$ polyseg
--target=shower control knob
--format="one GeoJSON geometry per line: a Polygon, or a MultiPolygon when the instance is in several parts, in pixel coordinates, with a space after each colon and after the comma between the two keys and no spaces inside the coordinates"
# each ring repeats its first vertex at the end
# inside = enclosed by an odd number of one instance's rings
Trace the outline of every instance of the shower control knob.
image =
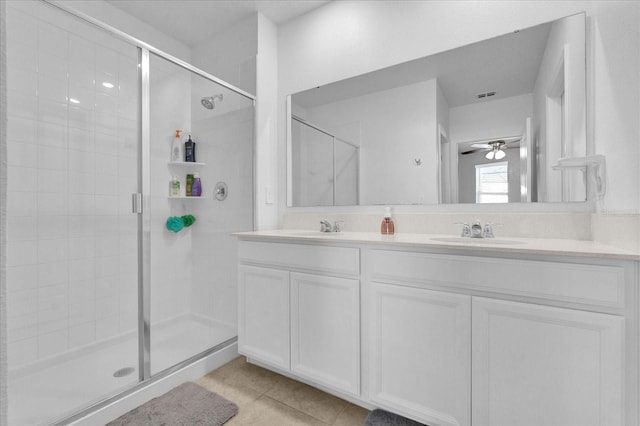
{"type": "Polygon", "coordinates": [[[226,183],[224,182],[217,182],[214,188],[214,196],[218,201],[222,201],[225,200],[228,194],[228,187],[226,183]]]}

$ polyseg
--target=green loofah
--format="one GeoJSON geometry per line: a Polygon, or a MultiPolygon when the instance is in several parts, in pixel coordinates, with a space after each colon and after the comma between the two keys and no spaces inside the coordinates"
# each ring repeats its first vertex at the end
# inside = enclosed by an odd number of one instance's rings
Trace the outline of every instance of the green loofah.
{"type": "Polygon", "coordinates": [[[196,220],[196,218],[192,215],[185,215],[181,217],[185,227],[188,227],[192,225],[196,220]]]}
{"type": "Polygon", "coordinates": [[[168,230],[176,233],[183,229],[185,225],[183,219],[179,217],[173,216],[174,217],[169,217],[166,222],[166,227],[168,230]]]}

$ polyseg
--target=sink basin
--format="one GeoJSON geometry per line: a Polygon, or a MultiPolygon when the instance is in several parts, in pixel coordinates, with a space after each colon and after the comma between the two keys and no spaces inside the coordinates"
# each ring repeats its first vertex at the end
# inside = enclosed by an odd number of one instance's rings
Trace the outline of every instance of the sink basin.
{"type": "Polygon", "coordinates": [[[290,235],[305,237],[305,236],[312,237],[337,237],[341,235],[341,233],[337,232],[331,232],[311,231],[293,231],[290,235]]]}
{"type": "Polygon", "coordinates": [[[508,245],[525,244],[524,242],[504,239],[494,238],[480,238],[458,237],[435,237],[430,240],[441,242],[453,243],[464,244],[479,244],[502,245],[508,245]]]}

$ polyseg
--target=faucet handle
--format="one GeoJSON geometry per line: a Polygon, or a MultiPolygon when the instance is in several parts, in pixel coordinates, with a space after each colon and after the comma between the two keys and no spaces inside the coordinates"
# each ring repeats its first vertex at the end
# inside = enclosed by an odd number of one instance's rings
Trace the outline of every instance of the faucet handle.
{"type": "Polygon", "coordinates": [[[499,226],[502,224],[498,223],[486,223],[484,226],[482,233],[482,237],[485,238],[495,238],[494,232],[493,230],[494,226],[499,226]]]}
{"type": "Polygon", "coordinates": [[[462,225],[461,237],[471,237],[471,226],[467,223],[460,222],[456,222],[453,224],[462,225]]]}
{"type": "Polygon", "coordinates": [[[334,232],[341,232],[341,224],[342,224],[345,222],[341,220],[337,220],[334,222],[333,231],[334,232]]]}
{"type": "Polygon", "coordinates": [[[322,220],[320,221],[321,227],[320,231],[323,232],[331,232],[332,230],[332,225],[326,220],[322,220]]]}

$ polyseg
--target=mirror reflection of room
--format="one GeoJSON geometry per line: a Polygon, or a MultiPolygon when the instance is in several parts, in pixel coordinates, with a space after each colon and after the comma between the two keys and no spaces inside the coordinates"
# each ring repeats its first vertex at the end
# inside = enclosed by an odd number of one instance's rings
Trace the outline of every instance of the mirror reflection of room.
{"type": "Polygon", "coordinates": [[[345,139],[328,132],[292,114],[291,131],[293,135],[291,149],[291,155],[294,160],[292,172],[292,188],[296,202],[300,205],[310,206],[319,205],[359,205],[358,181],[359,171],[359,146],[345,139]]]}
{"type": "Polygon", "coordinates": [[[579,202],[586,201],[587,183],[581,169],[560,169],[552,167],[562,158],[586,156],[585,81],[585,16],[578,14],[548,23],[356,77],[297,93],[291,96],[291,118],[289,206],[374,205],[419,205],[461,203],[579,202]]]}

